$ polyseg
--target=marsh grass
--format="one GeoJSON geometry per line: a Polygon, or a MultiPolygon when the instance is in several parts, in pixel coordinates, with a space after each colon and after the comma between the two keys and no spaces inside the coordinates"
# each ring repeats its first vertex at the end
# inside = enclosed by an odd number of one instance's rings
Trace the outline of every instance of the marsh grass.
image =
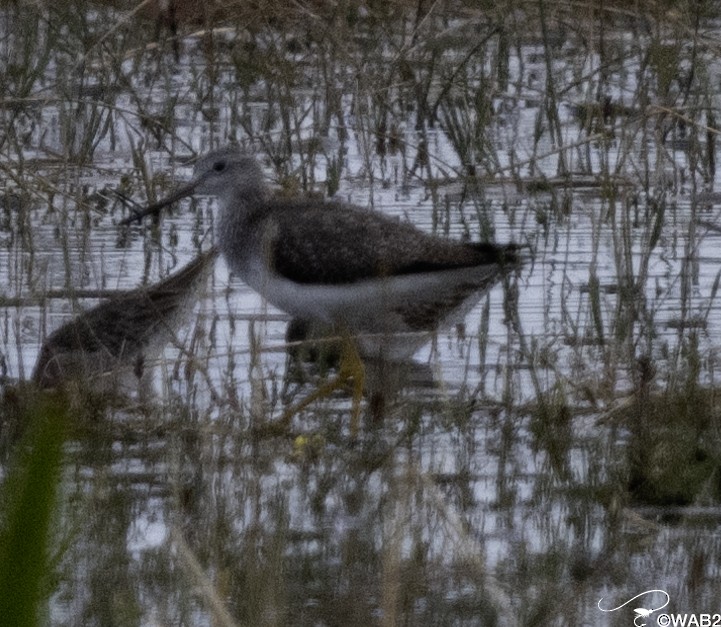
{"type": "MultiPolygon", "coordinates": [[[[0,10],[0,167],[4,175],[0,211],[4,306],[0,323],[0,369],[8,384],[28,374],[42,336],[89,302],[86,294],[156,281],[211,238],[213,207],[194,199],[160,222],[120,232],[114,225],[128,212],[121,198],[152,202],[189,174],[190,159],[214,146],[236,142],[257,154],[280,193],[332,195],[386,211],[449,237],[522,241],[529,245],[529,263],[483,301],[457,330],[441,333],[419,357],[436,383],[410,385],[385,401],[381,422],[369,410],[359,442],[349,437],[349,397],[341,391],[294,414],[285,437],[249,437],[322,384],[333,369],[296,362],[296,379],[286,359],[285,318],[262,307],[220,267],[194,323],[165,354],[160,406],[150,409],[127,399],[84,420],[72,409],[73,434],[40,488],[29,490],[28,504],[50,493],[65,468],[60,509],[76,531],[58,545],[58,577],[38,589],[40,579],[56,570],[45,562],[27,575],[26,614],[29,618],[53,590],[49,622],[94,624],[158,622],[204,624],[555,624],[598,623],[597,599],[668,586],[678,607],[709,608],[714,600],[720,549],[710,537],[719,513],[718,286],[716,149],[718,16],[713,2],[586,7],[558,2],[462,3],[224,3],[195,15],[181,2],[174,18],[117,2],[38,4],[36,12],[8,2],[0,10]]],[[[3,490],[16,494],[35,470],[8,435],[9,409],[3,409],[3,490]]],[[[20,511],[6,509],[7,560],[24,549],[20,511]]],[[[33,533],[40,538],[54,508],[46,503],[33,533]]],[[[57,456],[61,439],[47,444],[57,456]]]]}

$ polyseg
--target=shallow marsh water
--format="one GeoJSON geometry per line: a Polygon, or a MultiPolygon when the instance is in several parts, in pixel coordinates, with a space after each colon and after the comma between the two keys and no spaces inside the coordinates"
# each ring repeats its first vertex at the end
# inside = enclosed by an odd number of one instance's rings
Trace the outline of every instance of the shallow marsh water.
{"type": "MultiPolygon", "coordinates": [[[[280,194],[329,193],[450,237],[529,242],[529,263],[470,311],[462,328],[445,330],[414,356],[422,382],[405,387],[388,403],[381,422],[365,417],[358,442],[350,441],[348,395],[320,400],[294,417],[288,437],[255,437],[252,430],[277,416],[324,381],[322,368],[291,366],[285,348],[286,316],[263,303],[219,262],[192,318],[156,366],[157,399],[148,407],[129,399],[86,411],[76,404],[63,474],[49,622],[57,625],[156,624],[339,625],[628,624],[633,613],[600,613],[599,598],[622,602],[647,589],[667,589],[674,611],[719,612],[721,451],[715,389],[721,312],[716,294],[721,257],[711,126],[717,105],[719,30],[709,18],[689,41],[687,23],[673,15],[626,17],[539,16],[526,5],[529,28],[517,13],[430,12],[423,20],[363,12],[303,19],[292,27],[257,18],[252,27],[231,15],[182,40],[177,62],[167,41],[151,45],[152,25],[122,23],[117,12],[99,7],[62,15],[47,7],[34,21],[11,7],[3,11],[6,102],[4,107],[2,257],[5,303],[0,320],[0,350],[7,389],[28,377],[44,336],[96,299],[76,298],[77,290],[125,290],[169,274],[213,241],[213,203],[204,198],[183,203],[157,226],[117,227],[128,212],[116,191],[141,203],[160,196],[191,174],[190,157],[234,140],[255,151],[280,194]],[[26,29],[35,45],[18,45],[26,29]]],[[[3,475],[13,445],[4,438],[3,475]]]]}

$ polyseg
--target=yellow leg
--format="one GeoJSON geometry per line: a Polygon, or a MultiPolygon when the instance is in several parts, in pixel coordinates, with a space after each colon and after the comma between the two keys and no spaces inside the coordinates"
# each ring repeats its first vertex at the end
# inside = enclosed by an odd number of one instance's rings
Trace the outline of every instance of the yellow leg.
{"type": "Polygon", "coordinates": [[[359,431],[360,408],[365,381],[365,368],[359,354],[356,346],[351,337],[347,335],[344,339],[338,378],[342,381],[343,379],[352,381],[353,391],[351,421],[350,425],[352,438],[356,438],[359,431]]]}
{"type": "Polygon", "coordinates": [[[285,432],[294,416],[316,400],[327,397],[336,390],[351,382],[353,391],[351,421],[351,435],[354,439],[358,434],[361,403],[365,379],[365,369],[353,339],[346,333],[343,338],[341,356],[338,374],[330,380],[319,387],[298,403],[286,409],[279,419],[265,426],[260,431],[266,434],[279,434],[285,432]]]}

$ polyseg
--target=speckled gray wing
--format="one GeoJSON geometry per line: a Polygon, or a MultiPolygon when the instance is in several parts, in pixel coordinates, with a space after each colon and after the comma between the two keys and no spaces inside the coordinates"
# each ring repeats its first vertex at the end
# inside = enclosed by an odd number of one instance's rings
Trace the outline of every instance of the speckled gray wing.
{"type": "Polygon", "coordinates": [[[124,351],[141,347],[146,343],[147,338],[155,334],[159,326],[163,325],[177,305],[177,293],[169,290],[161,293],[136,294],[111,299],[86,312],[59,328],[46,339],[45,346],[52,348],[56,352],[68,352],[72,350],[81,350],[87,353],[102,351],[117,357],[124,351]]]}
{"type": "Polygon", "coordinates": [[[139,377],[142,373],[143,352],[152,339],[167,329],[168,317],[177,308],[177,301],[169,291],[159,294],[135,295],[112,299],[84,313],[64,325],[47,337],[43,345],[33,373],[33,380],[39,385],[53,387],[65,379],[97,376],[113,370],[124,364],[132,364],[139,377]]]}
{"type": "Polygon", "coordinates": [[[408,224],[372,211],[363,211],[337,203],[291,203],[285,207],[280,201],[271,204],[263,219],[255,228],[263,228],[267,254],[269,264],[284,277],[301,284],[347,284],[367,279],[480,266],[511,264],[517,261],[516,248],[512,246],[503,247],[490,244],[467,244],[429,235],[408,224]]]}
{"type": "Polygon", "coordinates": [[[81,314],[49,335],[43,344],[33,375],[36,383],[54,385],[64,373],[71,377],[88,373],[58,372],[63,363],[81,363],[91,365],[95,354],[98,374],[105,370],[117,367],[120,362],[129,362],[138,357],[148,345],[172,334],[174,327],[189,296],[198,282],[204,278],[210,262],[218,253],[214,250],[200,256],[173,275],[153,286],[139,289],[119,295],[81,314]]]}

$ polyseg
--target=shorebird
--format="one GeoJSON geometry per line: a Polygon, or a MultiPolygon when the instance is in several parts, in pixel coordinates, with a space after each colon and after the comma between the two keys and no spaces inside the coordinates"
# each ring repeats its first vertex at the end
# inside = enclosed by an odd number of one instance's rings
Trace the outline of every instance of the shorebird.
{"type": "MultiPolygon", "coordinates": [[[[334,201],[274,198],[255,158],[233,147],[211,152],[197,161],[191,181],[168,197],[121,221],[130,224],[192,194],[216,196],[219,204],[218,245],[232,271],[270,303],[298,319],[329,326],[351,339],[356,350],[347,352],[358,369],[359,356],[393,361],[408,359],[436,328],[449,324],[466,312],[507,270],[519,264],[518,246],[458,242],[427,234],[412,225],[370,210],[334,201]]],[[[357,393],[360,376],[353,377],[357,393]]]]}
{"type": "Polygon", "coordinates": [[[165,345],[175,337],[175,333],[195,301],[197,290],[205,280],[218,253],[216,248],[200,255],[179,271],[156,284],[122,293],[81,314],[56,330],[45,339],[33,372],[32,381],[43,388],[59,387],[73,381],[88,389],[98,392],[128,393],[136,390],[142,393],[149,382],[152,362],[165,345]]]}

